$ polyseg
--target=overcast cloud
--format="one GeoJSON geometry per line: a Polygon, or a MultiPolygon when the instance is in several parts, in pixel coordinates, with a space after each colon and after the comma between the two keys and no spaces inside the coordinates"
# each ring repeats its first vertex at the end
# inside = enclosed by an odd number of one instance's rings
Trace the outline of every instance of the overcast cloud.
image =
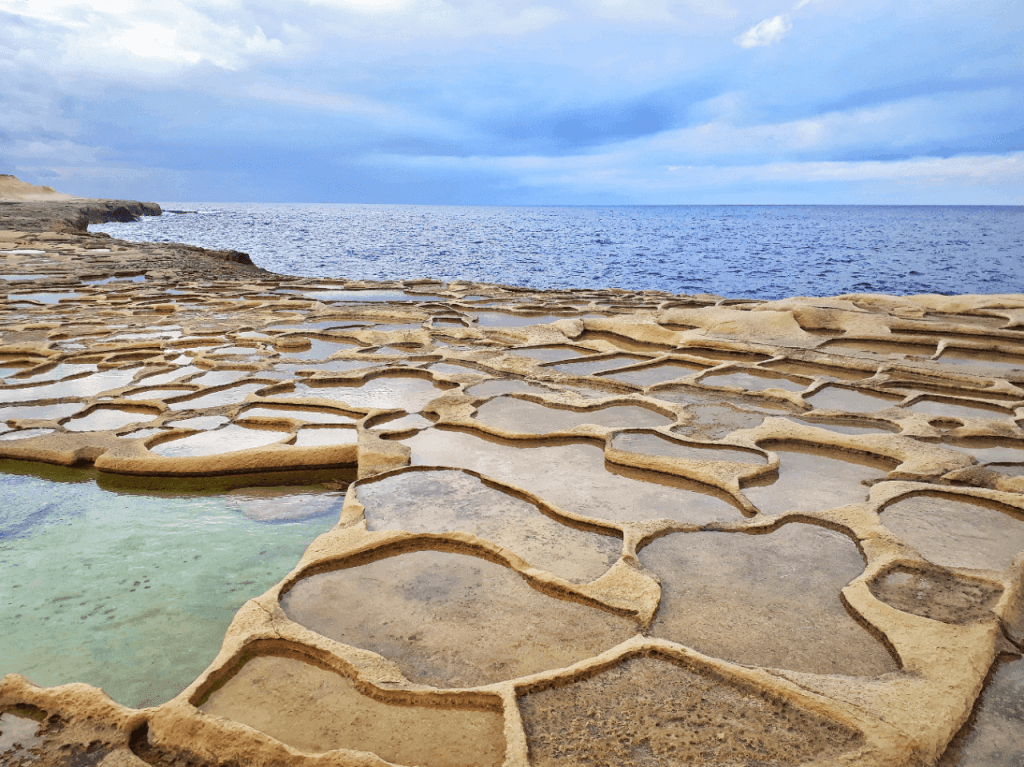
{"type": "Polygon", "coordinates": [[[1024,203],[1024,13],[1017,2],[905,2],[638,0],[178,0],[0,0],[0,171],[79,194],[175,201],[316,201],[479,204],[592,203],[1024,203]]]}

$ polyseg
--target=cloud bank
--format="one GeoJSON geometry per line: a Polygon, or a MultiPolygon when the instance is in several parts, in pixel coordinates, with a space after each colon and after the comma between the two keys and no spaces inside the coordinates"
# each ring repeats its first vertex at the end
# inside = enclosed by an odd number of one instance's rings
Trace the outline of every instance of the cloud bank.
{"type": "Polygon", "coordinates": [[[700,0],[277,0],[0,0],[0,170],[81,194],[173,200],[269,200],[480,204],[563,203],[843,202],[1024,204],[1019,166],[1024,145],[1024,62],[1019,47],[1024,19],[1011,3],[982,0],[972,5],[801,0],[787,7],[761,0],[714,4],[700,0]]]}

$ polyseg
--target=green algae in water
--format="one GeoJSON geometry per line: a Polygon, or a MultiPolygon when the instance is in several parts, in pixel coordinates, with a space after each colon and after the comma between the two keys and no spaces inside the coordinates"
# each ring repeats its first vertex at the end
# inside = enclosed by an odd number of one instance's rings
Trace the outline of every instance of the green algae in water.
{"type": "MultiPolygon", "coordinates": [[[[43,687],[82,681],[102,688],[118,702],[135,707],[164,703],[190,684],[215,657],[234,613],[249,599],[266,591],[293,568],[310,542],[337,522],[343,494],[327,494],[335,503],[310,503],[310,514],[262,522],[244,513],[245,498],[232,494],[110,492],[97,486],[94,472],[0,460],[0,569],[0,609],[6,617],[0,639],[0,675],[16,671],[43,687]]],[[[294,494],[309,497],[310,487],[296,487],[294,494]]]]}

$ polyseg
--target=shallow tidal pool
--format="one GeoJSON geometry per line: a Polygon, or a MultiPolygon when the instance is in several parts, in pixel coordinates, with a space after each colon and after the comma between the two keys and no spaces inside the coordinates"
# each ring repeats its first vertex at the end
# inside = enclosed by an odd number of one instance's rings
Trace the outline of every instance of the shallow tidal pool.
{"type": "Polygon", "coordinates": [[[323,486],[237,490],[220,493],[106,490],[98,485],[95,472],[0,460],[0,609],[5,617],[0,639],[0,676],[13,671],[44,687],[81,681],[103,688],[116,702],[135,707],[162,704],[193,681],[215,657],[234,614],[249,599],[266,591],[293,568],[311,541],[337,523],[344,493],[323,486]]]}

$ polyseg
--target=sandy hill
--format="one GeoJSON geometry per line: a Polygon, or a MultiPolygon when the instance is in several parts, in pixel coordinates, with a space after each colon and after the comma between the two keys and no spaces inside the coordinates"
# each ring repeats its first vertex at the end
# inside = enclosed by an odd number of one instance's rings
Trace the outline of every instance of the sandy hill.
{"type": "Polygon", "coordinates": [[[24,182],[12,175],[0,174],[0,201],[31,201],[64,200],[74,199],[73,195],[58,192],[49,186],[39,186],[24,182]]]}

